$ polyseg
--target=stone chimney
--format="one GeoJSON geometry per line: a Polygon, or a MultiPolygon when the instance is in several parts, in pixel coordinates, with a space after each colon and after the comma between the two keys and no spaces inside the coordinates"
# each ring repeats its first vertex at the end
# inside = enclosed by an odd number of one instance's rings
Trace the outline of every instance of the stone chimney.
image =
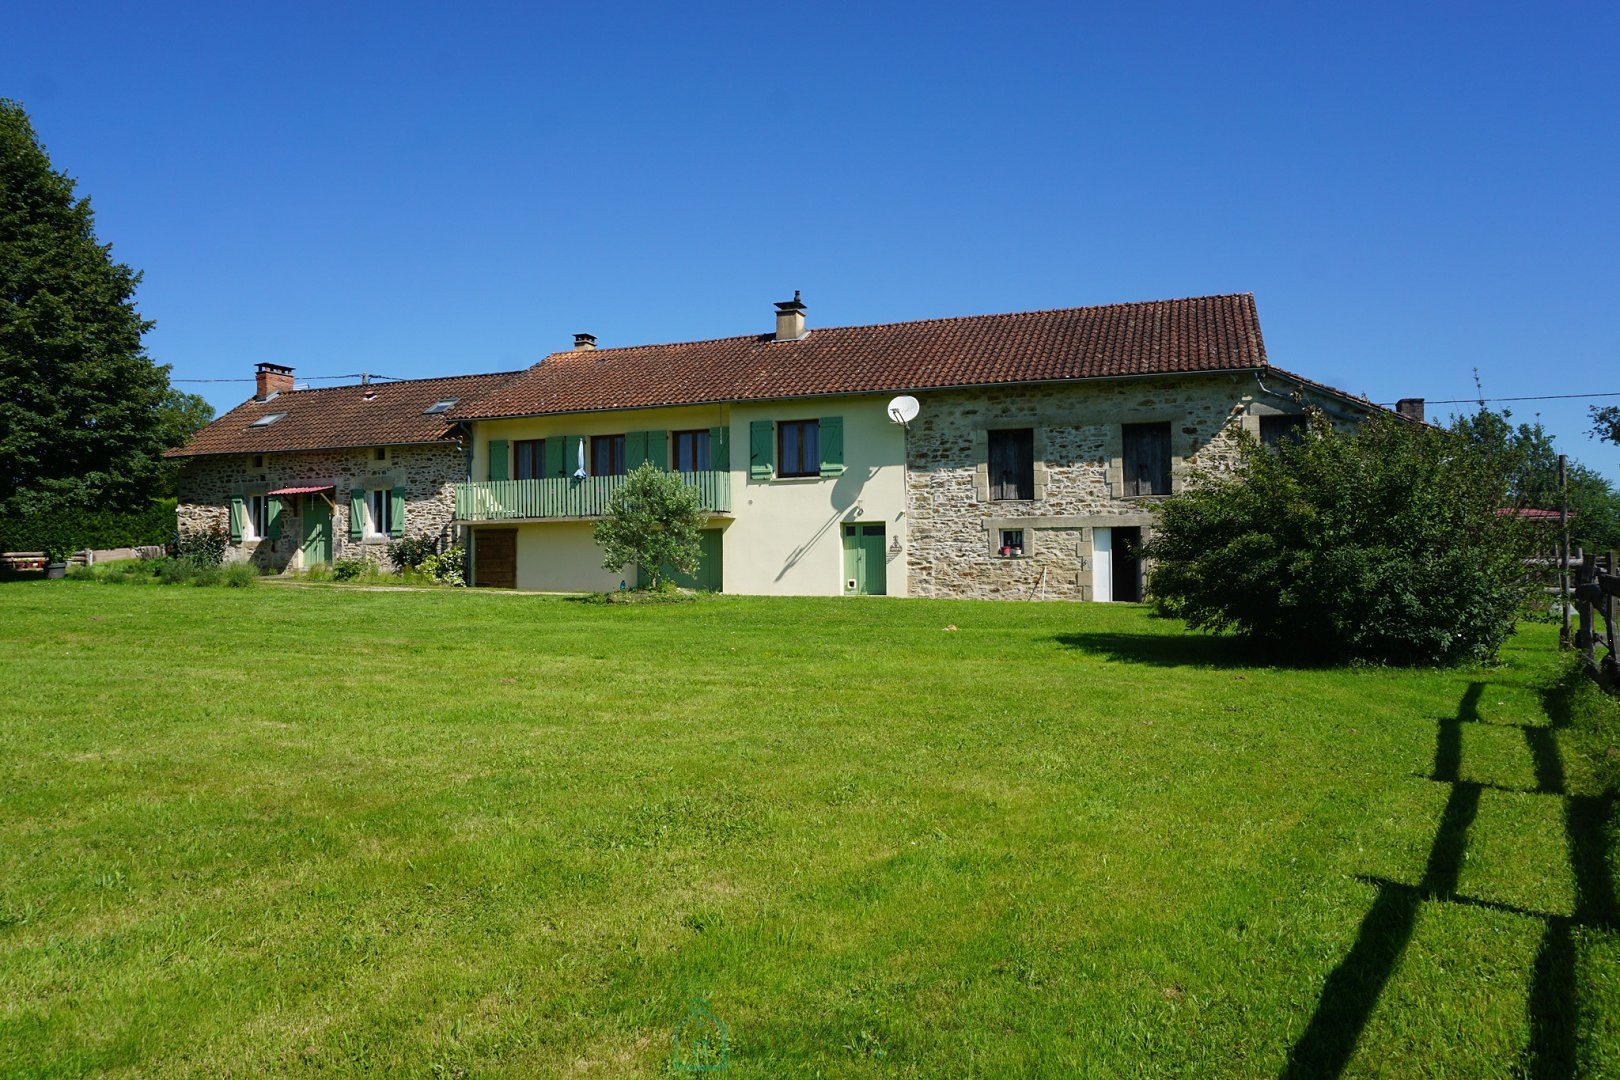
{"type": "Polygon", "coordinates": [[[573,351],[588,351],[597,349],[596,338],[594,335],[587,333],[575,333],[574,339],[573,351]]]}
{"type": "Polygon", "coordinates": [[[1421,398],[1402,398],[1396,404],[1395,409],[1398,414],[1411,420],[1421,423],[1425,421],[1425,400],[1421,398]]]}
{"type": "Polygon", "coordinates": [[[776,327],[775,340],[779,342],[802,340],[806,335],[804,312],[805,307],[800,300],[800,292],[796,289],[794,297],[791,301],[776,303],[776,327]]]}
{"type": "Polygon", "coordinates": [[[259,363],[256,367],[256,400],[264,401],[276,394],[292,390],[294,386],[293,368],[269,363],[259,363]]]}

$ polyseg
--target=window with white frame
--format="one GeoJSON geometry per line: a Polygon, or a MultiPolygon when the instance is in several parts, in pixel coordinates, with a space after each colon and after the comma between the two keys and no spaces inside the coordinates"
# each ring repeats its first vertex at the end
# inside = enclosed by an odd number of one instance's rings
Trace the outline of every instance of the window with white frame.
{"type": "Polygon", "coordinates": [[[268,518],[269,496],[262,494],[253,494],[246,497],[246,512],[243,533],[243,540],[262,540],[268,537],[268,518]]]}
{"type": "Polygon", "coordinates": [[[368,533],[373,536],[387,537],[392,531],[392,489],[375,489],[368,492],[367,496],[368,518],[368,533]]]}

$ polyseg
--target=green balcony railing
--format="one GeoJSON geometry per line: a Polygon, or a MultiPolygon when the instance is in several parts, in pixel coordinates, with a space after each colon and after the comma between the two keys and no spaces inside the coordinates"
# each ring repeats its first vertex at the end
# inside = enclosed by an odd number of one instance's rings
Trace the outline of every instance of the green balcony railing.
{"type": "MultiPolygon", "coordinates": [[[[460,483],[455,485],[456,520],[471,522],[557,518],[592,518],[605,514],[610,497],[624,482],[625,476],[591,476],[579,480],[570,477],[460,483]]],[[[704,509],[714,512],[729,512],[731,508],[730,474],[721,470],[679,474],[686,483],[698,489],[704,509]]]]}

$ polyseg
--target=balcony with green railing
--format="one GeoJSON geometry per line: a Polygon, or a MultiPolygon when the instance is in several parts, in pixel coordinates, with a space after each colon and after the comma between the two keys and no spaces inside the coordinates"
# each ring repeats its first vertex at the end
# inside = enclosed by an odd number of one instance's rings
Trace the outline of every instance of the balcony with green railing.
{"type": "MultiPolygon", "coordinates": [[[[461,483],[455,484],[455,518],[462,522],[486,522],[557,519],[591,519],[604,515],[613,492],[624,484],[626,476],[563,477],[461,483]]],[[[714,513],[729,513],[731,509],[730,473],[723,471],[703,471],[677,474],[689,485],[698,489],[704,509],[714,513]]]]}

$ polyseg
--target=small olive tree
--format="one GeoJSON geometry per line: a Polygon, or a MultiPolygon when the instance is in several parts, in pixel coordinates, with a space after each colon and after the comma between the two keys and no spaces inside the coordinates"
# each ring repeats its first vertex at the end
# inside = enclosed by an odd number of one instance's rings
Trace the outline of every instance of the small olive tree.
{"type": "Polygon", "coordinates": [[[707,519],[697,490],[684,482],[680,476],[645,462],[629,474],[622,485],[611,496],[606,514],[594,527],[595,540],[604,552],[603,568],[616,572],[629,563],[636,563],[650,576],[652,589],[660,588],[665,571],[696,572],[700,555],[700,532],[707,519]]]}
{"type": "Polygon", "coordinates": [[[1446,431],[1380,414],[1354,432],[1341,432],[1317,417],[1301,440],[1268,448],[1246,437],[1239,470],[1211,479],[1161,504],[1156,530],[1144,553],[1153,560],[1149,583],[1157,607],[1196,628],[1245,635],[1282,654],[1331,662],[1352,661],[1404,664],[1447,664],[1490,659],[1510,634],[1533,584],[1523,563],[1534,543],[1526,522],[1507,512],[1516,457],[1495,453],[1459,431],[1446,431]]]}

